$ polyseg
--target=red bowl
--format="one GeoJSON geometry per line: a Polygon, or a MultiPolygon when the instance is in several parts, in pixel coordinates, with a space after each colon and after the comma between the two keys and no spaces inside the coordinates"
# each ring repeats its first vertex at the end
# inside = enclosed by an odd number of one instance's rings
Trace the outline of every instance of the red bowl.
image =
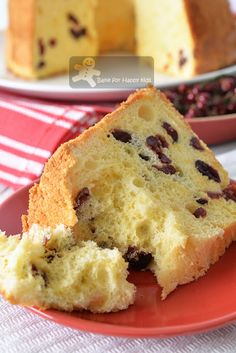
{"type": "Polygon", "coordinates": [[[210,144],[219,144],[231,141],[236,139],[236,114],[230,114],[226,115],[209,117],[198,118],[186,119],[186,120],[190,125],[194,131],[205,143],[210,144]]]}

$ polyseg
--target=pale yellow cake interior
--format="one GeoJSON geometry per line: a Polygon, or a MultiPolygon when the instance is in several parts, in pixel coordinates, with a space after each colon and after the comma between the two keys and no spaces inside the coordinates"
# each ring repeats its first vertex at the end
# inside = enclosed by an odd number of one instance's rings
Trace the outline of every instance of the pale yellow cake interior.
{"type": "Polygon", "coordinates": [[[150,0],[148,5],[142,0],[135,0],[136,8],[136,20],[138,24],[136,28],[137,48],[138,55],[151,55],[154,59],[155,67],[157,71],[169,72],[172,75],[177,77],[180,72],[182,77],[188,77],[192,75],[195,70],[195,62],[193,56],[194,42],[192,36],[188,15],[185,8],[185,1],[176,1],[173,7],[173,0],[150,0]],[[162,14],[166,13],[166,16],[160,16],[160,10],[162,14]],[[179,65],[181,58],[183,64],[179,65]]]}
{"type": "Polygon", "coordinates": [[[95,0],[81,0],[78,7],[78,0],[58,0],[56,7],[54,1],[36,1],[36,18],[34,44],[34,65],[40,77],[47,76],[53,71],[56,73],[62,73],[68,70],[69,64],[69,59],[73,56],[88,55],[96,55],[98,46],[97,39],[97,33],[95,29],[94,16],[95,0]],[[40,39],[45,47],[44,51],[44,55],[39,56],[39,43],[40,39]],[[56,42],[55,46],[50,46],[50,40],[55,40],[56,42]],[[40,62],[45,62],[45,67],[39,68],[40,62]],[[83,31],[83,28],[87,33],[79,35],[79,31],[83,31]],[[59,12],[62,16],[57,16],[59,12]]]}
{"type": "Polygon", "coordinates": [[[12,303],[31,306],[36,306],[42,309],[53,308],[68,311],[85,309],[94,312],[107,312],[125,309],[134,302],[135,287],[126,281],[127,273],[127,265],[118,250],[101,249],[92,241],[76,243],[72,233],[61,224],[54,229],[34,225],[28,233],[7,237],[4,233],[0,233],[0,291],[12,303]]]}

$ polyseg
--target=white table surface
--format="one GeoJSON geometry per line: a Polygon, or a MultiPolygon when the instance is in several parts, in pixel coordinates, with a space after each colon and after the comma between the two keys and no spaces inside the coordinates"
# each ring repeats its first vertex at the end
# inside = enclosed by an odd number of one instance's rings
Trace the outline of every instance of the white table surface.
{"type": "MultiPolygon", "coordinates": [[[[236,323],[217,330],[202,334],[165,339],[125,339],[101,336],[74,330],[45,320],[31,313],[20,307],[11,305],[4,300],[0,298],[0,353],[32,353],[36,352],[53,353],[57,352],[66,353],[76,352],[83,353],[151,353],[155,352],[168,353],[229,353],[236,353],[236,323]]],[[[213,148],[219,159],[230,173],[231,178],[236,178],[236,140],[235,142],[213,148]]],[[[0,202],[11,194],[13,190],[7,189],[0,185],[0,202]]]]}

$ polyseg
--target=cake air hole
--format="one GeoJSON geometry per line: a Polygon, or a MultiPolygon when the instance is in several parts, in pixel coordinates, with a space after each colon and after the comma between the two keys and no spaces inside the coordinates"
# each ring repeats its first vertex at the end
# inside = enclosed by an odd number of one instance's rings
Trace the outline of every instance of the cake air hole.
{"type": "Polygon", "coordinates": [[[154,119],[155,115],[154,117],[154,112],[152,108],[151,108],[147,105],[141,105],[139,108],[138,112],[138,116],[143,119],[147,121],[149,121],[153,119],[154,119]]]}
{"type": "Polygon", "coordinates": [[[137,187],[140,188],[144,187],[145,183],[146,182],[142,179],[140,178],[136,178],[133,180],[133,184],[137,187]]]}
{"type": "Polygon", "coordinates": [[[97,164],[96,163],[96,162],[92,160],[89,160],[85,162],[84,167],[85,168],[89,170],[91,169],[95,169],[97,164]]]}
{"type": "Polygon", "coordinates": [[[150,233],[150,225],[149,221],[143,221],[143,222],[137,225],[136,230],[136,235],[139,237],[144,237],[144,235],[147,239],[150,233]]]}

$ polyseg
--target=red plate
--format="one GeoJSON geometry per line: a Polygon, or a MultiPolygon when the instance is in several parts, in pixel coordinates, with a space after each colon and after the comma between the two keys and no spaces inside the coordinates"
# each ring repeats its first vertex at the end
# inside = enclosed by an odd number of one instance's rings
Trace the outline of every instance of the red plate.
{"type": "MultiPolygon", "coordinates": [[[[175,291],[164,301],[160,301],[160,289],[151,273],[147,272],[131,274],[129,279],[137,285],[137,297],[134,305],[127,310],[116,313],[104,314],[92,314],[87,312],[71,314],[52,310],[42,311],[30,307],[29,310],[45,318],[66,326],[81,330],[97,333],[116,336],[135,337],[166,337],[201,332],[228,324],[236,320],[236,268],[235,264],[236,252],[236,244],[234,243],[227,251],[217,264],[211,267],[206,276],[188,285],[181,286],[175,291]]],[[[9,198],[0,208],[0,228],[6,230],[7,234],[14,234],[21,231],[20,215],[26,211],[28,198],[28,187],[22,189],[9,198]]]]}

